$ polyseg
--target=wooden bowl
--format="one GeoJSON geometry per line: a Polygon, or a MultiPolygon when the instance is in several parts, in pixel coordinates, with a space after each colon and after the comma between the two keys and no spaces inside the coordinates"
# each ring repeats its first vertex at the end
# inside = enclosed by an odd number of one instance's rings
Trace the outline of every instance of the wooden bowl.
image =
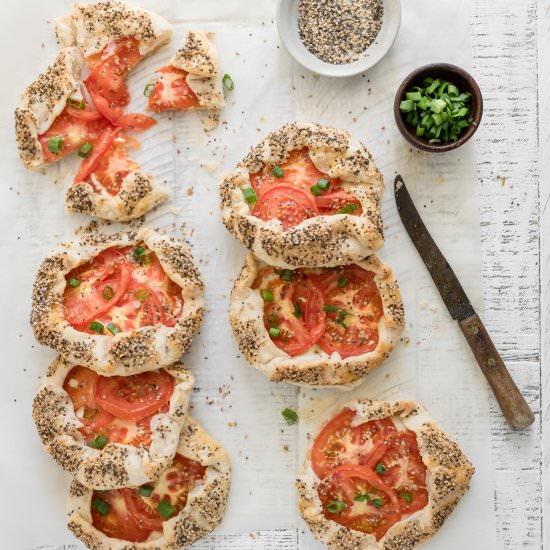
{"type": "Polygon", "coordinates": [[[394,114],[397,125],[404,138],[412,145],[419,149],[429,152],[443,152],[453,150],[459,147],[469,140],[477,130],[481,121],[483,110],[483,99],[480,89],[473,77],[467,72],[458,66],[442,63],[436,63],[423,66],[410,73],[404,80],[397,91],[394,102],[394,114]],[[405,97],[405,93],[415,86],[422,86],[423,80],[428,77],[444,79],[456,85],[461,93],[469,91],[472,95],[470,102],[470,114],[473,120],[472,125],[464,130],[456,141],[447,143],[434,143],[430,144],[428,139],[416,135],[416,129],[408,124],[400,110],[400,103],[405,97]]]}

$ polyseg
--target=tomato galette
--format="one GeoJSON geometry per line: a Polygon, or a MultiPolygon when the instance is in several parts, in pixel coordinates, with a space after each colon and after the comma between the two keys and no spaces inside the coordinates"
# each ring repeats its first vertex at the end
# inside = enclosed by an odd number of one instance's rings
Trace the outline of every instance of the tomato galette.
{"type": "Polygon", "coordinates": [[[343,265],[361,260],[383,245],[383,237],[380,213],[380,200],[383,189],[383,179],[366,148],[343,130],[311,124],[292,123],[285,125],[255,146],[235,170],[224,178],[220,185],[222,218],[227,228],[241,243],[262,260],[279,267],[293,268],[343,265]]]}
{"type": "Polygon", "coordinates": [[[336,550],[359,548],[363,550],[412,549],[436,532],[467,490],[474,469],[455,442],[449,439],[423,407],[414,402],[404,401],[391,403],[360,400],[348,404],[327,422],[312,439],[303,470],[297,481],[297,486],[300,512],[315,537],[330,548],[336,550]]]}
{"type": "Polygon", "coordinates": [[[177,452],[170,466],[163,472],[158,480],[134,487],[105,491],[90,490],[75,480],[71,486],[68,504],[68,527],[89,549],[129,550],[172,550],[186,548],[215,529],[223,517],[230,483],[230,465],[228,455],[220,445],[211,439],[197,423],[188,416],[183,429],[177,452]]]}
{"type": "Polygon", "coordinates": [[[67,362],[60,357],[52,363],[34,401],[33,415],[39,434],[46,449],[61,467],[72,474],[80,482],[88,487],[102,490],[142,484],[158,477],[170,464],[175,454],[188,407],[189,396],[195,380],[180,362],[163,369],[132,375],[104,377],[85,367],[67,362]]]}
{"type": "Polygon", "coordinates": [[[151,82],[145,89],[145,93],[148,97],[148,108],[155,112],[170,111],[180,111],[192,109],[220,109],[224,104],[224,97],[216,50],[212,42],[213,33],[206,33],[195,31],[188,31],[185,37],[183,45],[176,53],[168,65],[158,70],[159,76],[155,82],[151,82]]]}
{"type": "Polygon", "coordinates": [[[43,262],[39,270],[34,284],[31,323],[38,341],[53,348],[68,360],[108,376],[134,374],[167,366],[177,361],[189,347],[201,321],[204,304],[204,286],[199,272],[187,247],[178,241],[143,227],[138,232],[110,234],[93,234],[60,246],[58,251],[43,262]]]}
{"type": "Polygon", "coordinates": [[[374,255],[356,263],[332,268],[299,268],[294,270],[273,267],[248,254],[243,268],[233,287],[230,306],[230,321],[240,349],[250,363],[268,376],[271,380],[316,386],[343,385],[355,383],[386,359],[394,347],[404,327],[404,310],[398,285],[391,270],[374,255]]]}

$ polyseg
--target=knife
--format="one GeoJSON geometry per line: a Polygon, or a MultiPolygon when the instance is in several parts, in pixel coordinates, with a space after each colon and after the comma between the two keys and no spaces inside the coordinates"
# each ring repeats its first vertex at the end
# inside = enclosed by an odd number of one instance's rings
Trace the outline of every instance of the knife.
{"type": "Polygon", "coordinates": [[[489,384],[510,427],[515,430],[525,429],[534,422],[534,415],[512,378],[491,339],[486,329],[473,307],[451,267],[430,235],[411,199],[402,177],[398,174],[394,183],[394,191],[397,208],[404,226],[427,268],[452,318],[457,321],[477,361],[489,384]]]}

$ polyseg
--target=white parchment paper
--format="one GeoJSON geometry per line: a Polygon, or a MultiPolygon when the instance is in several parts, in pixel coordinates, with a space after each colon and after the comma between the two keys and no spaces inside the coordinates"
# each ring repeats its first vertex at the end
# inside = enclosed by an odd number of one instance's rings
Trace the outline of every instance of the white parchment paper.
{"type": "MultiPolygon", "coordinates": [[[[192,412],[210,433],[230,451],[233,467],[232,487],[227,514],[217,534],[233,534],[256,530],[301,528],[301,548],[317,548],[297,514],[294,481],[310,431],[315,429],[319,411],[326,406],[358,395],[376,398],[418,398],[466,452],[477,468],[471,491],[427,548],[477,548],[496,549],[487,387],[456,325],[450,317],[402,227],[395,208],[392,189],[394,175],[401,172],[425,220],[476,306],[480,308],[481,267],[474,145],[449,154],[431,155],[411,150],[398,133],[393,121],[393,94],[405,74],[425,62],[446,61],[469,67],[471,56],[468,32],[468,1],[403,0],[403,27],[389,56],[367,74],[344,80],[320,78],[295,65],[280,43],[274,22],[275,0],[142,0],[141,4],[168,17],[175,27],[174,42],[138,66],[129,79],[135,110],[144,108],[143,87],[179,44],[185,28],[200,28],[214,31],[223,69],[236,81],[219,128],[206,135],[195,113],[159,116],[159,124],[139,137],[143,147],[135,157],[173,192],[169,202],[147,216],[147,224],[178,234],[182,225],[206,281],[207,310],[200,335],[184,359],[197,377],[192,412]],[[216,182],[268,131],[294,119],[341,126],[366,143],[386,178],[387,192],[383,203],[386,245],[379,255],[393,267],[401,285],[407,316],[406,340],[385,364],[354,392],[299,390],[287,385],[274,385],[245,363],[235,344],[228,321],[228,294],[246,253],[220,223],[216,182]],[[300,426],[287,427],[279,412],[287,406],[300,410],[300,426]]],[[[50,21],[69,11],[70,1],[42,2],[19,0],[5,5],[0,43],[3,48],[4,99],[0,113],[2,187],[0,205],[1,254],[0,291],[4,326],[1,376],[4,445],[0,457],[4,496],[0,504],[4,521],[2,546],[15,550],[77,543],[65,527],[65,503],[70,478],[44,453],[31,418],[31,404],[45,370],[55,354],[35,343],[28,321],[32,284],[37,267],[59,240],[69,240],[86,218],[64,213],[64,191],[79,163],[73,158],[38,175],[26,172],[19,161],[14,141],[12,115],[19,93],[54,57],[56,46],[50,21]]]]}

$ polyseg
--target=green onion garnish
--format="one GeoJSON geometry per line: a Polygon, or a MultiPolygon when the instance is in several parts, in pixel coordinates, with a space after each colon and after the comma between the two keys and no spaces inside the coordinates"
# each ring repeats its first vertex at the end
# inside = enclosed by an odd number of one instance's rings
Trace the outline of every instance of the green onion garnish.
{"type": "Polygon", "coordinates": [[[100,435],[101,436],[97,436],[95,440],[88,442],[88,446],[94,448],[99,449],[103,449],[106,445],[108,443],[108,439],[106,436],[100,435]]]}
{"type": "Polygon", "coordinates": [[[285,269],[282,273],[281,278],[286,281],[290,281],[293,279],[294,275],[294,274],[293,270],[287,269],[285,269]]]}
{"type": "Polygon", "coordinates": [[[322,191],[326,191],[328,188],[330,184],[330,180],[329,180],[325,178],[320,178],[317,183],[317,187],[321,189],[322,191]]]}
{"type": "Polygon", "coordinates": [[[72,287],[76,287],[80,286],[80,280],[79,280],[75,278],[70,278],[69,281],[69,286],[72,287]]]}
{"type": "Polygon", "coordinates": [[[301,317],[302,315],[302,311],[299,304],[295,302],[294,307],[293,315],[297,318],[301,317]]]}
{"type": "Polygon", "coordinates": [[[160,515],[163,520],[167,520],[174,514],[176,510],[174,506],[170,502],[170,501],[165,498],[158,505],[157,509],[160,515]]]}
{"type": "Polygon", "coordinates": [[[56,154],[61,152],[62,151],[63,141],[62,137],[50,137],[48,143],[48,147],[49,151],[56,154]]]}
{"type": "Polygon", "coordinates": [[[80,158],[87,158],[90,154],[93,149],[93,144],[89,142],[87,142],[80,147],[77,153],[80,158]]]}
{"type": "Polygon", "coordinates": [[[110,286],[105,286],[102,292],[103,299],[110,300],[114,297],[115,293],[114,289],[110,286]]]}
{"type": "Polygon", "coordinates": [[[346,316],[352,315],[352,314],[344,310],[339,310],[338,315],[336,321],[339,324],[345,329],[349,327],[345,324],[344,320],[346,316]]]}
{"type": "Polygon", "coordinates": [[[284,175],[284,171],[280,166],[276,165],[277,166],[274,166],[271,172],[275,177],[280,178],[284,175]]]}
{"type": "Polygon", "coordinates": [[[225,89],[229,91],[233,91],[235,86],[232,78],[229,74],[225,73],[222,79],[222,83],[225,89]]]}
{"type": "Polygon", "coordinates": [[[413,501],[413,495],[410,493],[400,493],[399,496],[407,502],[410,503],[413,501]]]}
{"type": "Polygon", "coordinates": [[[143,301],[147,300],[150,294],[150,292],[148,290],[144,289],[139,289],[134,292],[135,296],[138,300],[143,301]]]}
{"type": "Polygon", "coordinates": [[[330,502],[326,505],[326,510],[331,513],[334,514],[341,514],[344,510],[346,506],[345,503],[339,500],[335,500],[330,502]]]}
{"type": "Polygon", "coordinates": [[[120,331],[116,325],[114,323],[110,322],[109,324],[108,322],[107,329],[114,335],[115,335],[120,332],[120,331]]]}
{"type": "Polygon", "coordinates": [[[72,107],[76,109],[82,110],[85,108],[85,104],[83,100],[76,98],[70,97],[68,100],[68,104],[72,107]]]}
{"type": "Polygon", "coordinates": [[[141,264],[145,263],[148,259],[149,258],[144,247],[140,245],[140,246],[136,247],[136,248],[133,253],[133,257],[135,261],[141,264]]]}
{"type": "Polygon", "coordinates": [[[149,97],[152,95],[155,85],[155,83],[148,83],[145,87],[143,92],[144,96],[149,97]]]}
{"type": "Polygon", "coordinates": [[[375,467],[376,471],[379,475],[385,474],[387,470],[383,464],[379,463],[377,463],[375,467]]]}
{"type": "Polygon", "coordinates": [[[315,196],[319,196],[322,195],[322,191],[318,185],[313,185],[315,186],[311,186],[310,189],[311,193],[315,196]]]}
{"type": "Polygon", "coordinates": [[[279,337],[281,332],[281,328],[275,327],[270,327],[269,329],[269,333],[270,337],[275,338],[279,337]]]}
{"type": "Polygon", "coordinates": [[[337,211],[338,214],[346,214],[351,213],[357,210],[358,206],[357,204],[351,203],[346,205],[337,211]]]}
{"type": "Polygon", "coordinates": [[[323,307],[323,311],[328,312],[334,312],[338,311],[338,307],[334,305],[328,304],[324,304],[323,307]]]}
{"type": "Polygon", "coordinates": [[[280,323],[281,322],[279,317],[275,314],[274,315],[273,313],[268,315],[268,322],[270,325],[271,326],[278,326],[280,323]]]}
{"type": "Polygon", "coordinates": [[[298,419],[298,415],[297,412],[289,408],[285,408],[281,413],[288,425],[292,425],[296,423],[298,419]]]}
{"type": "Polygon", "coordinates": [[[470,108],[471,92],[461,93],[457,86],[445,80],[426,78],[420,86],[416,86],[406,92],[405,97],[400,104],[400,109],[404,116],[405,121],[416,129],[416,135],[425,137],[430,143],[451,142],[456,141],[462,131],[472,125],[473,121],[470,115],[470,108]]]}
{"type": "Polygon", "coordinates": [[[384,501],[381,499],[376,498],[378,499],[372,499],[372,503],[375,507],[375,508],[379,509],[384,505],[384,501]]]}
{"type": "Polygon", "coordinates": [[[147,497],[151,496],[151,495],[153,492],[154,488],[151,486],[144,485],[139,488],[138,493],[140,496],[147,497]]]}
{"type": "Polygon", "coordinates": [[[256,202],[258,198],[257,194],[255,190],[251,188],[243,188],[241,190],[246,202],[251,203],[252,203],[256,202]]]}
{"type": "Polygon", "coordinates": [[[101,516],[105,516],[109,513],[110,506],[105,500],[98,498],[100,497],[95,497],[92,501],[92,509],[93,509],[98,512],[101,516]]]}
{"type": "Polygon", "coordinates": [[[89,330],[94,331],[100,334],[104,334],[104,326],[101,322],[95,321],[93,321],[89,326],[89,330]]]}
{"type": "Polygon", "coordinates": [[[372,499],[368,493],[363,493],[365,494],[356,494],[354,498],[355,501],[360,502],[365,502],[369,503],[372,499]]]}
{"type": "Polygon", "coordinates": [[[273,293],[271,290],[267,289],[262,289],[261,291],[261,295],[265,303],[266,302],[272,302],[274,298],[273,293]]]}
{"type": "Polygon", "coordinates": [[[337,282],[339,288],[344,288],[347,284],[348,280],[344,277],[340,278],[339,278],[337,282]]]}

